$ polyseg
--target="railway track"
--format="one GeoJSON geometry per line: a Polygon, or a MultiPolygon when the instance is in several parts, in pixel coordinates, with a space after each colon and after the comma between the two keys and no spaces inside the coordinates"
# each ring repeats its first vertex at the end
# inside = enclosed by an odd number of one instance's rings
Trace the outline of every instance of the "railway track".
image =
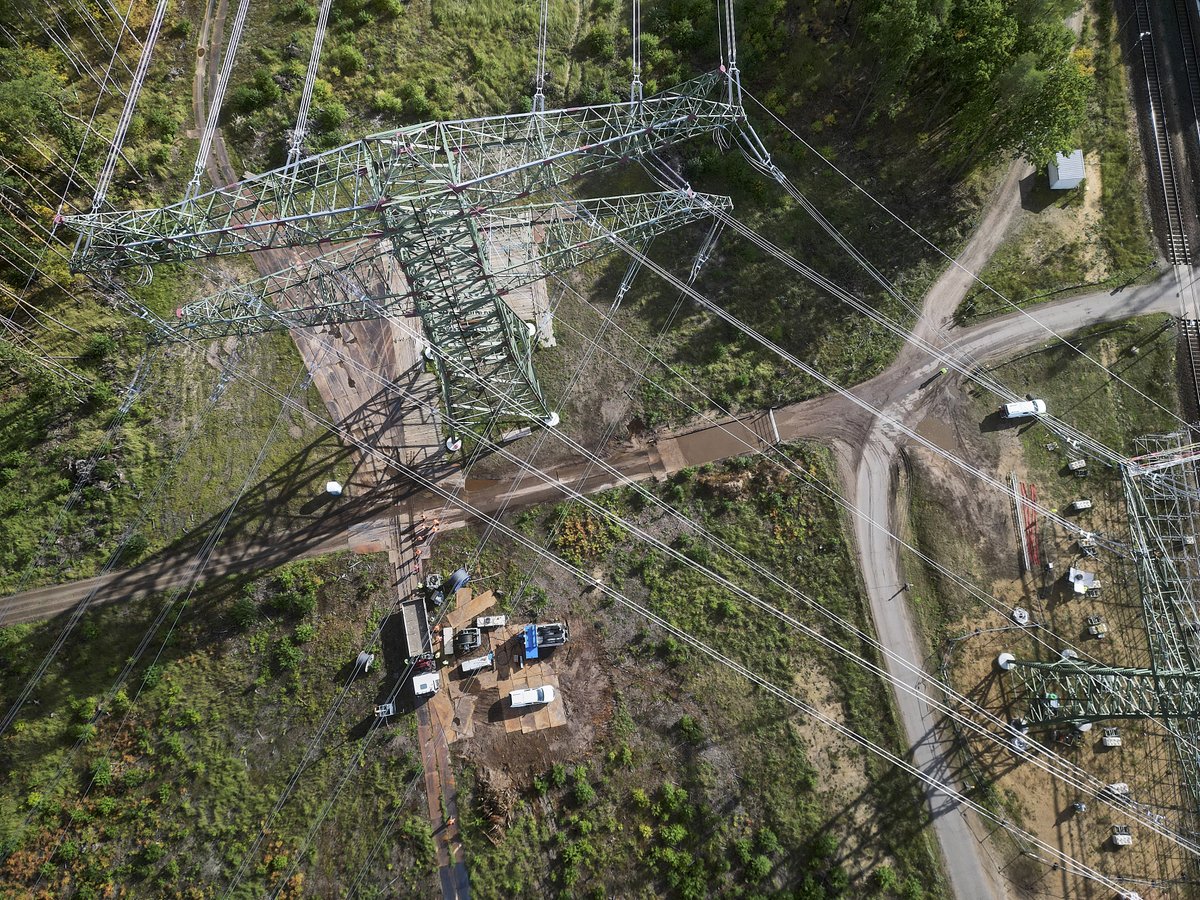
{"type": "MultiPolygon", "coordinates": [[[[1136,0],[1136,15],[1140,36],[1137,43],[1141,53],[1151,119],[1151,128],[1166,216],[1166,247],[1168,259],[1173,265],[1190,265],[1190,255],[1180,199],[1179,182],[1166,121],[1161,79],[1155,51],[1147,0],[1136,0]]],[[[1180,35],[1185,44],[1184,57],[1188,62],[1189,86],[1198,75],[1188,13],[1183,0],[1176,0],[1177,9],[1183,6],[1180,22],[1180,35]]],[[[1200,78],[1192,90],[1200,92],[1200,78]]],[[[1194,92],[1191,98],[1194,106],[1197,96],[1194,92]]]]}
{"type": "Polygon", "coordinates": [[[1177,370],[1181,388],[1181,397],[1184,415],[1188,422],[1193,424],[1193,431],[1200,431],[1200,402],[1200,322],[1193,320],[1180,320],[1179,327],[1177,349],[1177,370]]]}

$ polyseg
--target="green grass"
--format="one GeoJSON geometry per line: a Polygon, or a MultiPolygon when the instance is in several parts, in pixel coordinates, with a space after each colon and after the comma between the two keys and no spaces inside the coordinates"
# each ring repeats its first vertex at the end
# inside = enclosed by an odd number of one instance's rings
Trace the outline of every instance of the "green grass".
{"type": "Polygon", "coordinates": [[[1095,115],[1089,117],[1090,126],[1089,140],[1101,153],[1102,199],[1103,216],[1100,237],[1115,272],[1126,278],[1135,277],[1156,260],[1158,253],[1145,212],[1140,146],[1131,119],[1128,76],[1118,36],[1115,31],[1116,19],[1110,0],[1095,0],[1094,62],[1096,73],[1095,115]]]}
{"type": "MultiPolygon", "coordinates": [[[[180,597],[162,597],[93,609],[46,674],[14,726],[0,742],[0,836],[6,860],[0,865],[0,894],[60,896],[69,889],[84,897],[127,891],[132,896],[221,896],[345,680],[345,671],[363,645],[364,622],[390,605],[386,560],[335,556],[250,577],[207,585],[190,601],[172,630],[180,597]],[[169,613],[118,694],[111,693],[116,677],[164,602],[169,613]],[[86,724],[97,703],[103,711],[92,727],[86,724]],[[77,752],[72,749],[82,733],[88,740],[77,752]]],[[[304,853],[298,872],[284,894],[337,895],[363,873],[364,883],[402,892],[427,893],[434,860],[427,826],[420,818],[422,790],[408,788],[420,772],[413,719],[403,716],[388,733],[387,749],[369,754],[347,781],[308,851],[303,839],[357,750],[382,680],[374,671],[354,682],[323,743],[249,864],[235,896],[259,896],[278,885],[291,862],[304,853]],[[366,857],[388,820],[392,828],[371,861],[366,857]]],[[[5,696],[13,696],[62,625],[54,622],[0,628],[0,678],[5,696]]]]}
{"type": "MultiPolygon", "coordinates": [[[[483,897],[533,893],[550,896],[763,896],[782,890],[805,896],[942,896],[915,784],[851,745],[836,752],[834,768],[860,774],[862,795],[850,802],[824,781],[834,773],[814,763],[811,755],[826,752],[827,733],[817,730],[818,747],[801,735],[799,714],[674,638],[631,622],[632,612],[590,592],[575,601],[571,581],[547,565],[533,576],[534,589],[518,602],[512,587],[531,566],[525,552],[493,536],[477,569],[496,575],[503,602],[546,619],[565,614],[596,624],[574,639],[601,640],[603,655],[616,665],[616,713],[605,734],[583,758],[567,758],[520,787],[507,827],[486,837],[489,794],[471,760],[460,778],[460,805],[473,891],[483,897]],[[862,830],[852,823],[860,815],[869,822],[888,822],[887,830],[862,830]],[[865,843],[847,860],[844,842],[852,832],[865,843]]],[[[899,746],[888,691],[858,667],[833,660],[808,639],[665,555],[602,524],[595,514],[574,508],[548,507],[523,513],[514,524],[539,542],[562,516],[566,525],[553,540],[554,551],[590,572],[600,569],[606,582],[787,690],[804,694],[827,678],[834,696],[808,698],[834,705],[833,715],[884,747],[899,746]]],[[[655,489],[660,496],[745,554],[860,627],[870,627],[838,513],[831,503],[753,459],[736,461],[686,472],[655,489]]],[[[746,566],[667,524],[662,514],[627,489],[602,494],[603,504],[666,539],[672,546],[863,653],[854,639],[790,597],[766,588],[746,566]]],[[[793,447],[793,458],[817,478],[831,479],[831,461],[824,451],[793,447]]],[[[437,550],[443,567],[469,553],[474,541],[465,531],[437,550]]]]}

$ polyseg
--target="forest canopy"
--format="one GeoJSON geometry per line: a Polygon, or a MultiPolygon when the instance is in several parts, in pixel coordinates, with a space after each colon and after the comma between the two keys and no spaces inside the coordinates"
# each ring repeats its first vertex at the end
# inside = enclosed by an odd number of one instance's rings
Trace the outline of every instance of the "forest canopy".
{"type": "Polygon", "coordinates": [[[865,21],[868,35],[879,51],[872,93],[873,107],[894,116],[908,105],[919,103],[928,109],[929,127],[945,129],[957,157],[980,159],[1003,153],[1023,156],[1033,164],[1043,164],[1057,151],[1068,149],[1083,122],[1091,78],[1090,57],[1086,50],[1072,50],[1074,38],[1064,21],[1078,6],[1077,0],[868,0],[865,21]]]}

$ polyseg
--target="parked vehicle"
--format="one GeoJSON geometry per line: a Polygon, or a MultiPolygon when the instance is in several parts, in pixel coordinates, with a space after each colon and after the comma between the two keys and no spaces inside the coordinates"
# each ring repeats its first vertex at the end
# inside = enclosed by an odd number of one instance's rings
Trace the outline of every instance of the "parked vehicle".
{"type": "Polygon", "coordinates": [[[1004,404],[1001,408],[1002,415],[1008,419],[1015,419],[1045,414],[1047,410],[1046,402],[1040,398],[1004,404]]]}
{"type": "Polygon", "coordinates": [[[521,689],[510,692],[510,703],[513,708],[519,708],[552,702],[556,695],[554,687],[549,684],[538,688],[521,689]]]}

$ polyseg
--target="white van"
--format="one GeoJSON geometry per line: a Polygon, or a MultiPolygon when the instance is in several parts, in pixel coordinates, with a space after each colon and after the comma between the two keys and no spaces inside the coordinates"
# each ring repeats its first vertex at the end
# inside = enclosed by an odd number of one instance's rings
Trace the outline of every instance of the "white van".
{"type": "Polygon", "coordinates": [[[511,707],[516,708],[548,703],[555,699],[555,690],[553,686],[547,685],[541,687],[512,691],[510,695],[511,707]]]}
{"type": "Polygon", "coordinates": [[[1004,404],[1001,410],[1005,418],[1013,419],[1044,414],[1047,409],[1046,401],[1040,399],[1028,400],[1004,404]]]}

